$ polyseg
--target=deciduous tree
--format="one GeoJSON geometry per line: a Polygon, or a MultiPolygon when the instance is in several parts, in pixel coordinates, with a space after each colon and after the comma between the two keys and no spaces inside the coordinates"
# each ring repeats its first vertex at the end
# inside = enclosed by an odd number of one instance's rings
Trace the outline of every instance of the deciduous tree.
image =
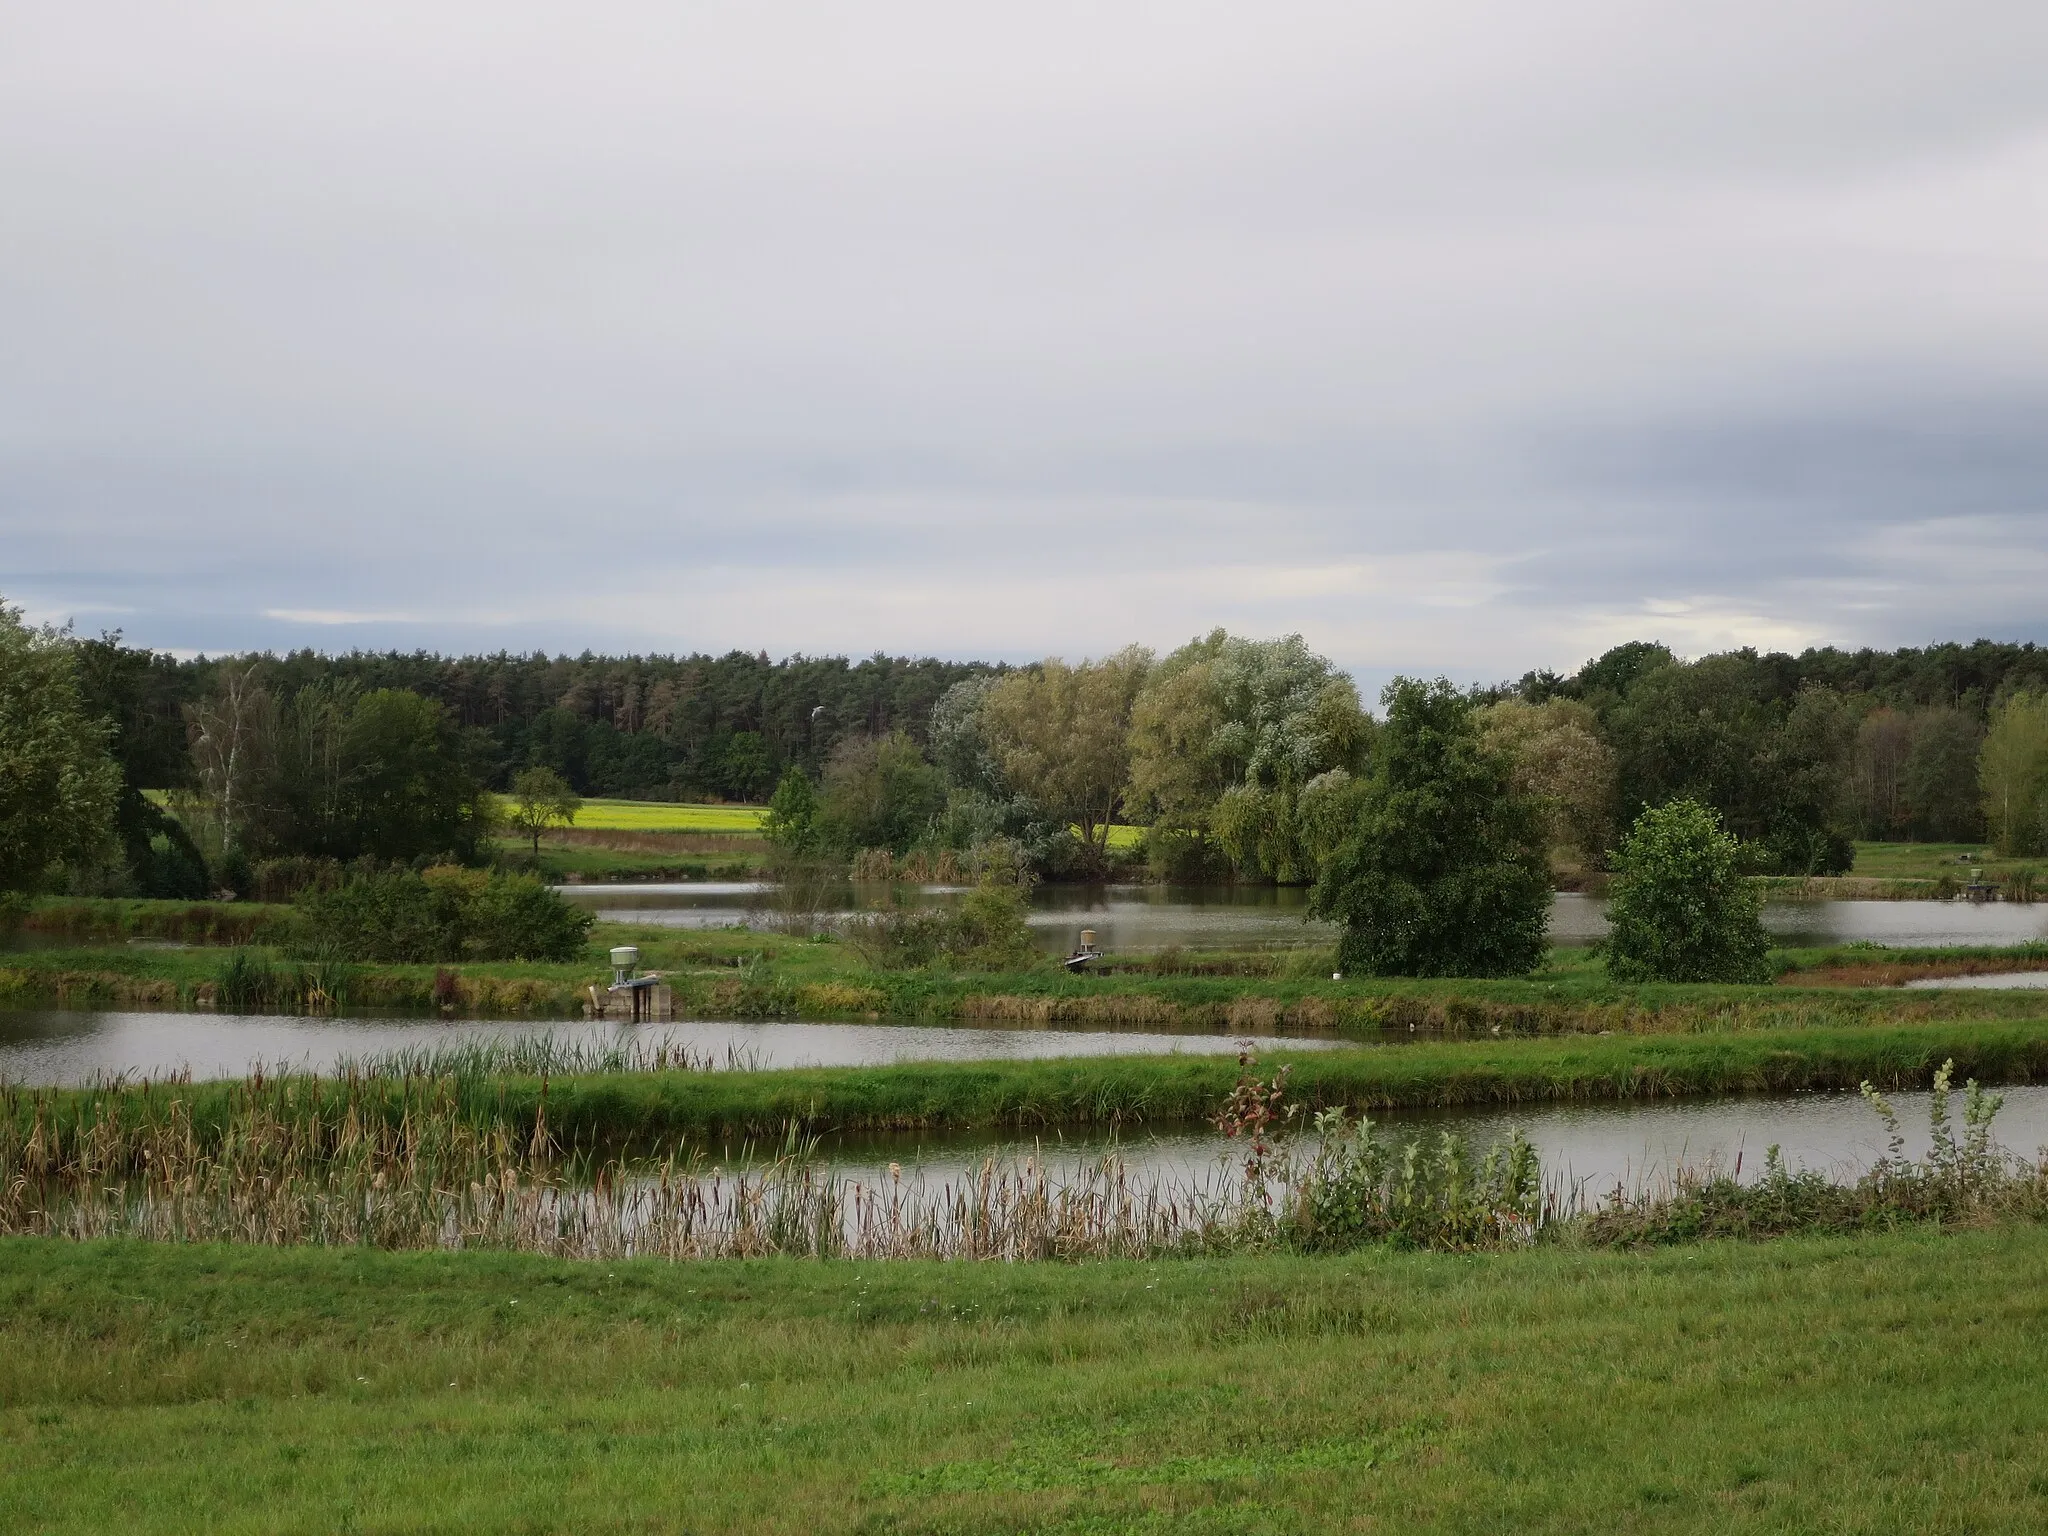
{"type": "Polygon", "coordinates": [[[1071,666],[1056,658],[1001,678],[989,691],[981,707],[982,729],[1005,777],[1014,788],[1061,821],[1076,827],[1091,862],[1099,868],[1105,859],[1109,829],[1121,808],[1130,776],[1130,730],[1133,704],[1149,670],[1151,653],[1134,646],[1105,659],[1071,666]]]}
{"type": "Polygon", "coordinates": [[[550,826],[571,826],[583,802],[559,775],[544,766],[521,771],[513,780],[507,817],[508,824],[529,838],[533,857],[538,859],[540,837],[550,826]]]}
{"type": "Polygon", "coordinates": [[[1315,915],[1344,925],[1339,951],[1342,969],[1373,975],[1507,976],[1528,974],[1546,955],[1551,889],[1540,805],[1515,783],[1513,762],[1481,738],[1470,702],[1446,681],[1397,680],[1382,695],[1389,708],[1358,802],[1358,822],[1318,879],[1311,902],[1315,915]]]}
{"type": "Polygon", "coordinates": [[[108,752],[108,727],[87,715],[81,699],[72,640],[60,630],[25,626],[20,610],[0,602],[0,891],[34,890],[61,862],[90,860],[113,848],[121,778],[120,768],[108,752]]]}
{"type": "Polygon", "coordinates": [[[1616,778],[1614,755],[1601,736],[1590,706],[1560,697],[1538,705],[1510,698],[1479,712],[1481,731],[1490,744],[1513,760],[1516,786],[1541,804],[1551,847],[1568,849],[1588,867],[1603,866],[1611,839],[1616,778]]]}
{"type": "Polygon", "coordinates": [[[1372,729],[1350,681],[1295,635],[1268,641],[1251,641],[1219,630],[1167,656],[1152,672],[1132,709],[1131,801],[1161,831],[1211,836],[1243,873],[1286,881],[1312,878],[1316,862],[1304,839],[1298,799],[1307,783],[1331,771],[1355,772],[1364,760],[1372,729]]]}
{"type": "Polygon", "coordinates": [[[867,848],[886,848],[896,853],[905,852],[925,835],[946,802],[943,778],[906,733],[894,732],[880,738],[851,738],[839,744],[827,766],[816,825],[822,842],[844,854],[867,848]]]}
{"type": "Polygon", "coordinates": [[[2001,853],[2010,856],[2040,853],[2048,843],[2043,811],[2048,809],[2048,694],[2019,691],[1994,708],[1979,760],[1984,813],[1992,837],[2001,853]]]}

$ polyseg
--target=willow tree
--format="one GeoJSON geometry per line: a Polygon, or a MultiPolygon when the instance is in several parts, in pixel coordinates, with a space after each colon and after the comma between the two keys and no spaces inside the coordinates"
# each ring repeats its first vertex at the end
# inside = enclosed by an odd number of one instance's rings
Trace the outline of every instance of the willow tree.
{"type": "Polygon", "coordinates": [[[1316,839],[1304,817],[1303,792],[1326,775],[1355,773],[1364,759],[1372,730],[1351,681],[1294,635],[1262,642],[1231,636],[1221,629],[1172,653],[1155,668],[1132,710],[1131,799],[1157,829],[1211,837],[1238,869],[1249,875],[1288,881],[1310,879],[1316,871],[1316,839]]]}
{"type": "Polygon", "coordinates": [[[2048,695],[2024,691],[2016,693],[1995,708],[1980,752],[1979,777],[1986,821],[1999,852],[2008,856],[2036,854],[2048,847],[2043,811],[2048,811],[2048,695]]]}
{"type": "Polygon", "coordinates": [[[1071,666],[1058,658],[1007,675],[989,687],[980,708],[981,730],[1006,780],[1014,789],[1077,831],[1090,861],[1099,868],[1105,860],[1109,831],[1122,808],[1130,776],[1132,707],[1151,667],[1151,652],[1132,646],[1112,656],[1071,666]]]}

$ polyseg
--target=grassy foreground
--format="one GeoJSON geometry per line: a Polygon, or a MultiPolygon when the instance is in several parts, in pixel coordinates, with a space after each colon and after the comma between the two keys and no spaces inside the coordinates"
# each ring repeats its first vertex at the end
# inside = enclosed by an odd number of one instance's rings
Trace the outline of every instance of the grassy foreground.
{"type": "Polygon", "coordinates": [[[565,1530],[726,1532],[1863,1531],[2041,1530],[2048,1510],[2048,1230],[2029,1228],[1603,1254],[1550,1249],[1477,1257],[1396,1254],[1070,1266],[571,1263],[519,1257],[12,1241],[0,1243],[0,1528],[56,1532],[565,1530]]]}

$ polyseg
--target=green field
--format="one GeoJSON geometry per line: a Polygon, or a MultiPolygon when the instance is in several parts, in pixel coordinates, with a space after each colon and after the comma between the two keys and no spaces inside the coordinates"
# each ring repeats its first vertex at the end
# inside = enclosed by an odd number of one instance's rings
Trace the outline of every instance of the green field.
{"type": "Polygon", "coordinates": [[[2039,859],[2001,858],[1987,844],[1898,843],[1857,841],[1852,876],[1882,879],[1937,879],[1944,875],[1961,883],[1970,880],[1972,868],[1982,868],[1989,879],[2023,868],[2041,868],[2046,861],[2039,859]]]}
{"type": "MultiPolygon", "coordinates": [[[[567,842],[543,836],[537,863],[531,862],[530,844],[520,839],[503,837],[493,839],[498,859],[513,869],[530,869],[552,884],[633,881],[749,880],[767,877],[765,842],[755,852],[735,851],[691,852],[686,850],[642,849],[567,842]]],[[[649,834],[619,834],[622,840],[649,834]]],[[[718,834],[735,838],[743,834],[718,834]]]]}
{"type": "MultiPolygon", "coordinates": [[[[583,800],[573,824],[577,829],[592,830],[654,832],[702,832],[737,834],[758,832],[767,812],[763,806],[729,804],[707,805],[596,798],[583,800]]],[[[503,796],[497,798],[502,812],[508,804],[503,796]]]]}
{"type": "Polygon", "coordinates": [[[1335,1531],[2022,1531],[2048,1526],[2048,1231],[2031,1228],[1602,1253],[1572,1251],[1057,1265],[567,1262],[521,1257],[11,1241],[0,1243],[0,1528],[58,1533],[336,1531],[1284,1533],[1335,1531]]]}

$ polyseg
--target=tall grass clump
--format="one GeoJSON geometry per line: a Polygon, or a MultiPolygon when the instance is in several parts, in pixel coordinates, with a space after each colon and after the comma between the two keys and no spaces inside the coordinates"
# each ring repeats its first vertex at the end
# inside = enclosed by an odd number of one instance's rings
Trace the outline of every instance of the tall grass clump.
{"type": "Polygon", "coordinates": [[[323,1014],[347,1003],[358,975],[357,968],[329,952],[317,952],[304,959],[278,964],[260,951],[239,949],[232,952],[217,979],[215,997],[220,1006],[239,1011],[293,1010],[323,1014]]]}

